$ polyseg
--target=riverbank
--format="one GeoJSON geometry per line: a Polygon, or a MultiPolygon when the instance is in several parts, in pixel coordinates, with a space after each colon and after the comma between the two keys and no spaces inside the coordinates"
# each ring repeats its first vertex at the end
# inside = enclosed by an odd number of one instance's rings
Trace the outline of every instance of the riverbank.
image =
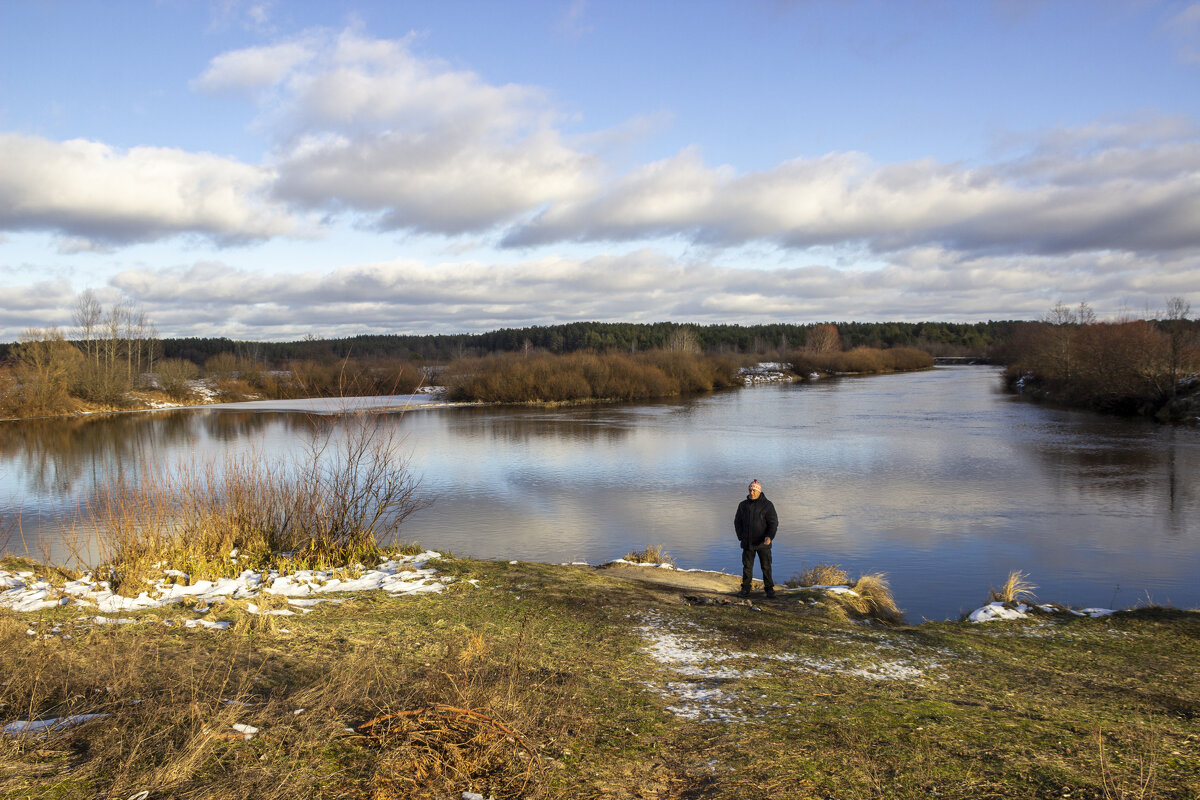
{"type": "MultiPolygon", "coordinates": [[[[87,593],[67,591],[63,575],[34,612],[0,611],[0,797],[288,797],[714,797],[1193,797],[1200,790],[1199,613],[1149,608],[1097,617],[1031,610],[1028,619],[889,625],[857,619],[822,591],[798,590],[740,601],[735,576],[619,564],[605,567],[471,560],[420,553],[381,568],[288,578],[286,592],[185,597],[188,581],[169,582],[180,602],[150,604],[159,590],[149,585],[141,607],[80,607],[87,593]]],[[[24,581],[53,576],[26,563],[24,581]]]]}

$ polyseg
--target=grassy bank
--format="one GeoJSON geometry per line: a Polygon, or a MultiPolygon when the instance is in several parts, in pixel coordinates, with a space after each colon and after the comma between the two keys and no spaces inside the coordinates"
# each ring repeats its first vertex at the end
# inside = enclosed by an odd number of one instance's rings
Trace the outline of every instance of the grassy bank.
{"type": "Polygon", "coordinates": [[[808,590],[783,591],[775,601],[738,602],[730,592],[648,581],[658,570],[647,567],[618,570],[446,558],[432,565],[457,580],[445,591],[392,598],[381,592],[354,594],[300,616],[250,615],[245,601],[231,600],[209,609],[207,617],[234,623],[225,631],[192,630],[163,620],[201,612],[173,608],[123,614],[131,624],[99,624],[91,612],[65,606],[29,615],[0,610],[0,721],[103,714],[44,735],[0,735],[0,798],[55,797],[238,797],[459,798],[468,791],[487,797],[606,797],[1185,798],[1200,794],[1199,614],[1150,609],[1095,619],[1066,615],[977,625],[949,622],[913,626],[863,623],[808,590]]]}

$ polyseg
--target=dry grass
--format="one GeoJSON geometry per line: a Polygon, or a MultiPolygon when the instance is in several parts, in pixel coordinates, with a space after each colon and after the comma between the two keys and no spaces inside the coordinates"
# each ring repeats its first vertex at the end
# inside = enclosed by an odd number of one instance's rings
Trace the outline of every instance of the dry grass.
{"type": "MultiPolygon", "coordinates": [[[[678,603],[678,589],[607,577],[604,571],[462,560],[444,566],[461,580],[445,594],[393,599],[365,593],[286,621],[292,633],[187,631],[155,621],[85,630],[72,609],[22,616],[0,613],[0,721],[102,712],[108,716],[43,737],[0,736],[0,798],[129,797],[143,790],[171,798],[457,798],[467,791],[494,798],[626,798],[858,797],[1034,800],[1066,796],[1093,800],[1198,797],[1200,770],[1195,725],[1200,615],[1155,609],[1098,620],[1073,617],[992,627],[946,622],[897,627],[837,621],[835,609],[854,617],[858,612],[829,600],[830,613],[804,603],[691,605],[678,603]],[[699,636],[696,647],[724,653],[720,666],[748,671],[736,680],[719,680],[729,708],[755,717],[717,725],[664,712],[678,676],[647,655],[640,632],[649,609],[667,630],[699,636]],[[922,674],[867,680],[857,668],[890,663],[922,674]],[[52,624],[68,628],[75,638],[27,636],[25,626],[44,634],[52,624]],[[234,723],[258,727],[252,740],[238,736],[234,723]]],[[[236,618],[233,604],[218,616],[236,618]]]]}
{"type": "Polygon", "coordinates": [[[1128,745],[1135,753],[1130,765],[1120,772],[1105,744],[1105,733],[1097,729],[1096,740],[1101,785],[1104,800],[1143,800],[1155,796],[1154,791],[1162,745],[1161,736],[1157,731],[1134,731],[1134,741],[1128,745]]]}
{"type": "Polygon", "coordinates": [[[540,631],[528,618],[515,629],[481,632],[448,628],[431,641],[419,620],[380,615],[348,642],[335,628],[326,634],[281,637],[277,627],[257,623],[278,618],[246,613],[244,600],[222,606],[221,615],[237,614],[238,625],[222,634],[186,633],[152,622],[93,630],[71,639],[33,639],[11,615],[0,613],[0,719],[42,719],[86,712],[104,717],[41,737],[0,737],[0,797],[127,797],[148,788],[153,796],[186,798],[336,796],[372,798],[458,796],[466,789],[497,798],[547,797],[546,744],[583,720],[573,678],[539,665],[540,657],[525,648],[540,631]],[[232,725],[251,725],[259,731],[248,739],[232,725]]]}
{"type": "Polygon", "coordinates": [[[643,564],[665,564],[674,565],[676,562],[675,557],[668,553],[665,549],[665,544],[652,545],[648,544],[644,550],[638,551],[631,551],[624,556],[624,560],[632,563],[643,564]]]}
{"type": "Polygon", "coordinates": [[[1014,570],[1009,575],[1007,579],[1000,589],[990,588],[989,593],[990,602],[1017,603],[1027,600],[1032,600],[1036,598],[1034,591],[1037,586],[1029,582],[1027,574],[1019,570],[1014,570]]]}
{"type": "Polygon", "coordinates": [[[850,585],[849,574],[837,564],[832,565],[819,563],[812,567],[795,574],[785,582],[786,586],[793,588],[802,587],[850,585]]]}

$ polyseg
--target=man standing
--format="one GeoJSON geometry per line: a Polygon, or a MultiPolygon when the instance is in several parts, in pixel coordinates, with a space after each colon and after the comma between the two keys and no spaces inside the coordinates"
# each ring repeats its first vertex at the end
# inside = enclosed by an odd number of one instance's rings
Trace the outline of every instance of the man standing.
{"type": "Polygon", "coordinates": [[[772,569],[771,543],[775,537],[778,525],[778,518],[773,504],[763,495],[761,483],[756,479],[750,483],[748,496],[738,506],[734,521],[735,530],[742,547],[742,586],[738,597],[748,597],[750,593],[755,555],[757,553],[763,578],[764,589],[767,598],[775,597],[772,569]]]}

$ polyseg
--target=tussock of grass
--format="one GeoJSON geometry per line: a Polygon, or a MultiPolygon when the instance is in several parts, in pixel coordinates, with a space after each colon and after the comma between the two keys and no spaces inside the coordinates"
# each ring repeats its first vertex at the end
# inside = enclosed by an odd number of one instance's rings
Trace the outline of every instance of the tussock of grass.
{"type": "Polygon", "coordinates": [[[896,605],[885,574],[877,573],[861,576],[852,587],[854,594],[840,594],[834,595],[860,615],[892,623],[899,623],[903,621],[903,615],[896,605]]]}
{"type": "Polygon", "coordinates": [[[844,620],[851,617],[875,619],[893,624],[903,623],[903,614],[896,605],[885,573],[864,574],[852,583],[849,578],[849,574],[839,566],[820,563],[789,578],[785,585],[791,588],[802,588],[816,586],[848,586],[852,593],[830,592],[823,595],[826,611],[833,619],[844,620]]]}
{"type": "Polygon", "coordinates": [[[837,564],[831,565],[819,563],[812,567],[795,574],[785,582],[785,586],[793,588],[816,586],[827,586],[850,585],[849,574],[837,564]]]}
{"type": "Polygon", "coordinates": [[[1038,587],[1027,580],[1028,575],[1021,570],[1014,570],[1009,575],[1007,579],[1000,589],[989,588],[989,602],[1016,603],[1037,598],[1033,591],[1038,587]]]}
{"type": "Polygon", "coordinates": [[[665,550],[665,544],[652,545],[648,544],[644,550],[637,550],[631,551],[624,556],[624,560],[632,563],[643,564],[667,564],[674,565],[676,562],[675,558],[665,550]]]}

